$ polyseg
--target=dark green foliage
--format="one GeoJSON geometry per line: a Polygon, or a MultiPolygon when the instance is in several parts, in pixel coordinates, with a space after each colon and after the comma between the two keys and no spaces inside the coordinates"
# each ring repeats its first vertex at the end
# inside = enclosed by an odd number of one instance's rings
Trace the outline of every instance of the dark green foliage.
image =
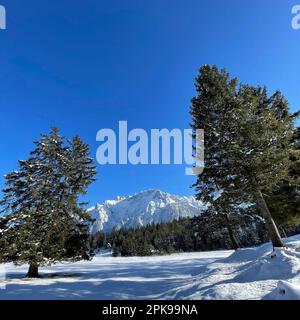
{"type": "Polygon", "coordinates": [[[196,80],[196,87],[197,95],[192,101],[191,113],[193,129],[205,129],[205,165],[204,172],[199,175],[194,186],[196,190],[198,199],[209,201],[214,204],[219,195],[222,199],[218,199],[224,209],[230,210],[230,206],[246,202],[255,203],[259,209],[266,222],[268,232],[274,246],[279,247],[284,245],[264,199],[265,193],[271,192],[284,180],[290,180],[289,170],[291,163],[291,155],[296,153],[292,148],[291,143],[294,127],[294,119],[290,113],[288,103],[279,91],[269,96],[266,88],[256,87],[245,85],[238,85],[237,79],[232,79],[226,70],[220,70],[215,66],[211,67],[205,64],[200,70],[200,74],[196,80]]]}
{"type": "Polygon", "coordinates": [[[28,263],[33,266],[39,266],[64,261],[74,261],[82,259],[89,259],[88,245],[89,239],[89,229],[91,218],[86,212],[83,203],[79,203],[79,196],[86,193],[87,188],[94,179],[95,171],[92,160],[89,156],[89,147],[80,140],[77,136],[71,141],[60,135],[55,127],[49,135],[42,135],[40,141],[35,142],[36,149],[31,152],[28,160],[19,161],[19,171],[14,171],[6,175],[6,187],[3,191],[4,196],[1,202],[4,216],[0,218],[1,231],[0,236],[0,262],[13,262],[17,264],[28,263]]]}
{"type": "Polygon", "coordinates": [[[96,248],[100,248],[105,247],[107,243],[106,238],[106,234],[103,232],[100,231],[96,233],[91,237],[91,244],[90,242],[91,247],[96,248]]]}
{"type": "Polygon", "coordinates": [[[267,195],[266,200],[273,214],[275,220],[284,228],[288,230],[295,225],[300,225],[300,158],[299,154],[300,148],[300,128],[297,128],[294,133],[291,143],[295,152],[291,156],[291,165],[289,171],[290,179],[288,180],[284,179],[267,195]]]}

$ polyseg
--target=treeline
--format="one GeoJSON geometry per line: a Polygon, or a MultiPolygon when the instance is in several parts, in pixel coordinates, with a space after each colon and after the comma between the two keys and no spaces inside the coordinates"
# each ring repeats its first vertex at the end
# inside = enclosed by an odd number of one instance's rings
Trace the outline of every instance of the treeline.
{"type": "Polygon", "coordinates": [[[94,235],[92,241],[92,246],[96,248],[108,246],[112,248],[114,256],[144,256],[164,254],[169,254],[179,252],[186,252],[216,250],[221,249],[235,249],[235,244],[233,243],[232,234],[239,247],[246,247],[260,244],[269,240],[267,239],[264,221],[259,216],[246,213],[235,214],[229,217],[224,215],[216,214],[213,210],[209,210],[200,217],[182,219],[178,221],[146,226],[136,229],[135,228],[115,230],[108,234],[101,232],[94,235]]]}

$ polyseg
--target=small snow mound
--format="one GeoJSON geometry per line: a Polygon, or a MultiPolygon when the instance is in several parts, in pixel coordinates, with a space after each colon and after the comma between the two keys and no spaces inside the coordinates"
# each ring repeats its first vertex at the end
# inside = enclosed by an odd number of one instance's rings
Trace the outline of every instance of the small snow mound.
{"type": "Polygon", "coordinates": [[[240,257],[239,263],[241,264],[239,268],[241,273],[234,279],[237,281],[247,281],[276,280],[289,279],[294,277],[300,273],[300,253],[291,248],[275,248],[274,251],[267,250],[267,247],[263,246],[254,249],[248,249],[243,252],[234,254],[231,257],[227,258],[227,262],[237,262],[237,257],[240,257]]]}
{"type": "Polygon", "coordinates": [[[263,256],[271,253],[272,249],[270,244],[266,243],[257,247],[253,247],[244,249],[240,249],[236,250],[233,254],[224,260],[224,262],[230,262],[228,263],[239,262],[243,262],[252,261],[259,258],[263,256]]]}
{"type": "Polygon", "coordinates": [[[208,300],[213,299],[229,300],[242,299],[287,300],[300,300],[300,235],[285,240],[287,247],[273,249],[271,243],[264,244],[257,247],[238,250],[228,257],[209,264],[198,269],[192,276],[192,280],[183,286],[172,292],[176,298],[185,299],[204,299],[208,300]]]}
{"type": "Polygon", "coordinates": [[[300,300],[300,283],[296,284],[286,281],[279,281],[276,288],[273,293],[270,294],[270,299],[271,297],[275,300],[300,300]]]}

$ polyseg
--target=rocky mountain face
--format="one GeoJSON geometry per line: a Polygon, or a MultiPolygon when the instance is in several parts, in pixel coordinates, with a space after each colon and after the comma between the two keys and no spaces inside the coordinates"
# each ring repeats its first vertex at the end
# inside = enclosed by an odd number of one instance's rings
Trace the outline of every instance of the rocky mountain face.
{"type": "Polygon", "coordinates": [[[156,224],[191,217],[200,216],[202,212],[206,211],[208,206],[197,200],[192,196],[178,196],[156,190],[147,190],[128,197],[118,197],[114,200],[108,200],[89,209],[89,212],[95,220],[94,224],[92,226],[91,231],[94,235],[97,232],[102,231],[109,232],[114,229],[127,228],[137,228],[151,224],[156,224]]]}

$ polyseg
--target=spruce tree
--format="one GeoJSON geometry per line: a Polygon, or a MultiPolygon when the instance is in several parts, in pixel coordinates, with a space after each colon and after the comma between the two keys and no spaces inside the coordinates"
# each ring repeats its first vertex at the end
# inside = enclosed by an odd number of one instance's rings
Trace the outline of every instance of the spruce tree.
{"type": "Polygon", "coordinates": [[[266,201],[271,210],[276,221],[280,224],[282,228],[287,228],[292,229],[300,223],[300,154],[299,156],[300,148],[300,128],[296,128],[293,137],[291,141],[291,146],[293,151],[291,155],[291,164],[289,169],[289,173],[290,179],[288,180],[284,179],[270,192],[267,195],[266,201]]]}
{"type": "Polygon", "coordinates": [[[94,181],[95,171],[93,161],[89,156],[89,147],[76,136],[72,141],[59,134],[58,129],[54,128],[49,134],[42,135],[40,141],[35,142],[35,148],[30,154],[28,160],[19,161],[19,170],[5,175],[6,187],[3,191],[3,198],[0,203],[3,215],[0,220],[1,229],[0,236],[0,263],[12,262],[18,264],[29,263],[28,277],[39,277],[38,267],[64,261],[74,261],[91,258],[88,248],[89,238],[89,230],[91,218],[84,208],[85,203],[79,203],[79,197],[86,193],[88,186],[94,181]]]}
{"type": "Polygon", "coordinates": [[[205,130],[205,165],[204,172],[198,176],[194,186],[197,192],[197,198],[212,201],[222,195],[234,202],[242,202],[248,200],[255,202],[265,220],[269,235],[274,247],[282,247],[284,244],[264,198],[264,194],[272,189],[284,179],[289,179],[288,170],[290,166],[290,157],[291,153],[290,140],[293,133],[294,125],[287,102],[279,92],[269,96],[266,88],[238,85],[237,79],[232,79],[227,71],[206,65],[200,69],[200,74],[196,80],[197,95],[192,101],[191,113],[192,117],[192,128],[205,130]]]}

